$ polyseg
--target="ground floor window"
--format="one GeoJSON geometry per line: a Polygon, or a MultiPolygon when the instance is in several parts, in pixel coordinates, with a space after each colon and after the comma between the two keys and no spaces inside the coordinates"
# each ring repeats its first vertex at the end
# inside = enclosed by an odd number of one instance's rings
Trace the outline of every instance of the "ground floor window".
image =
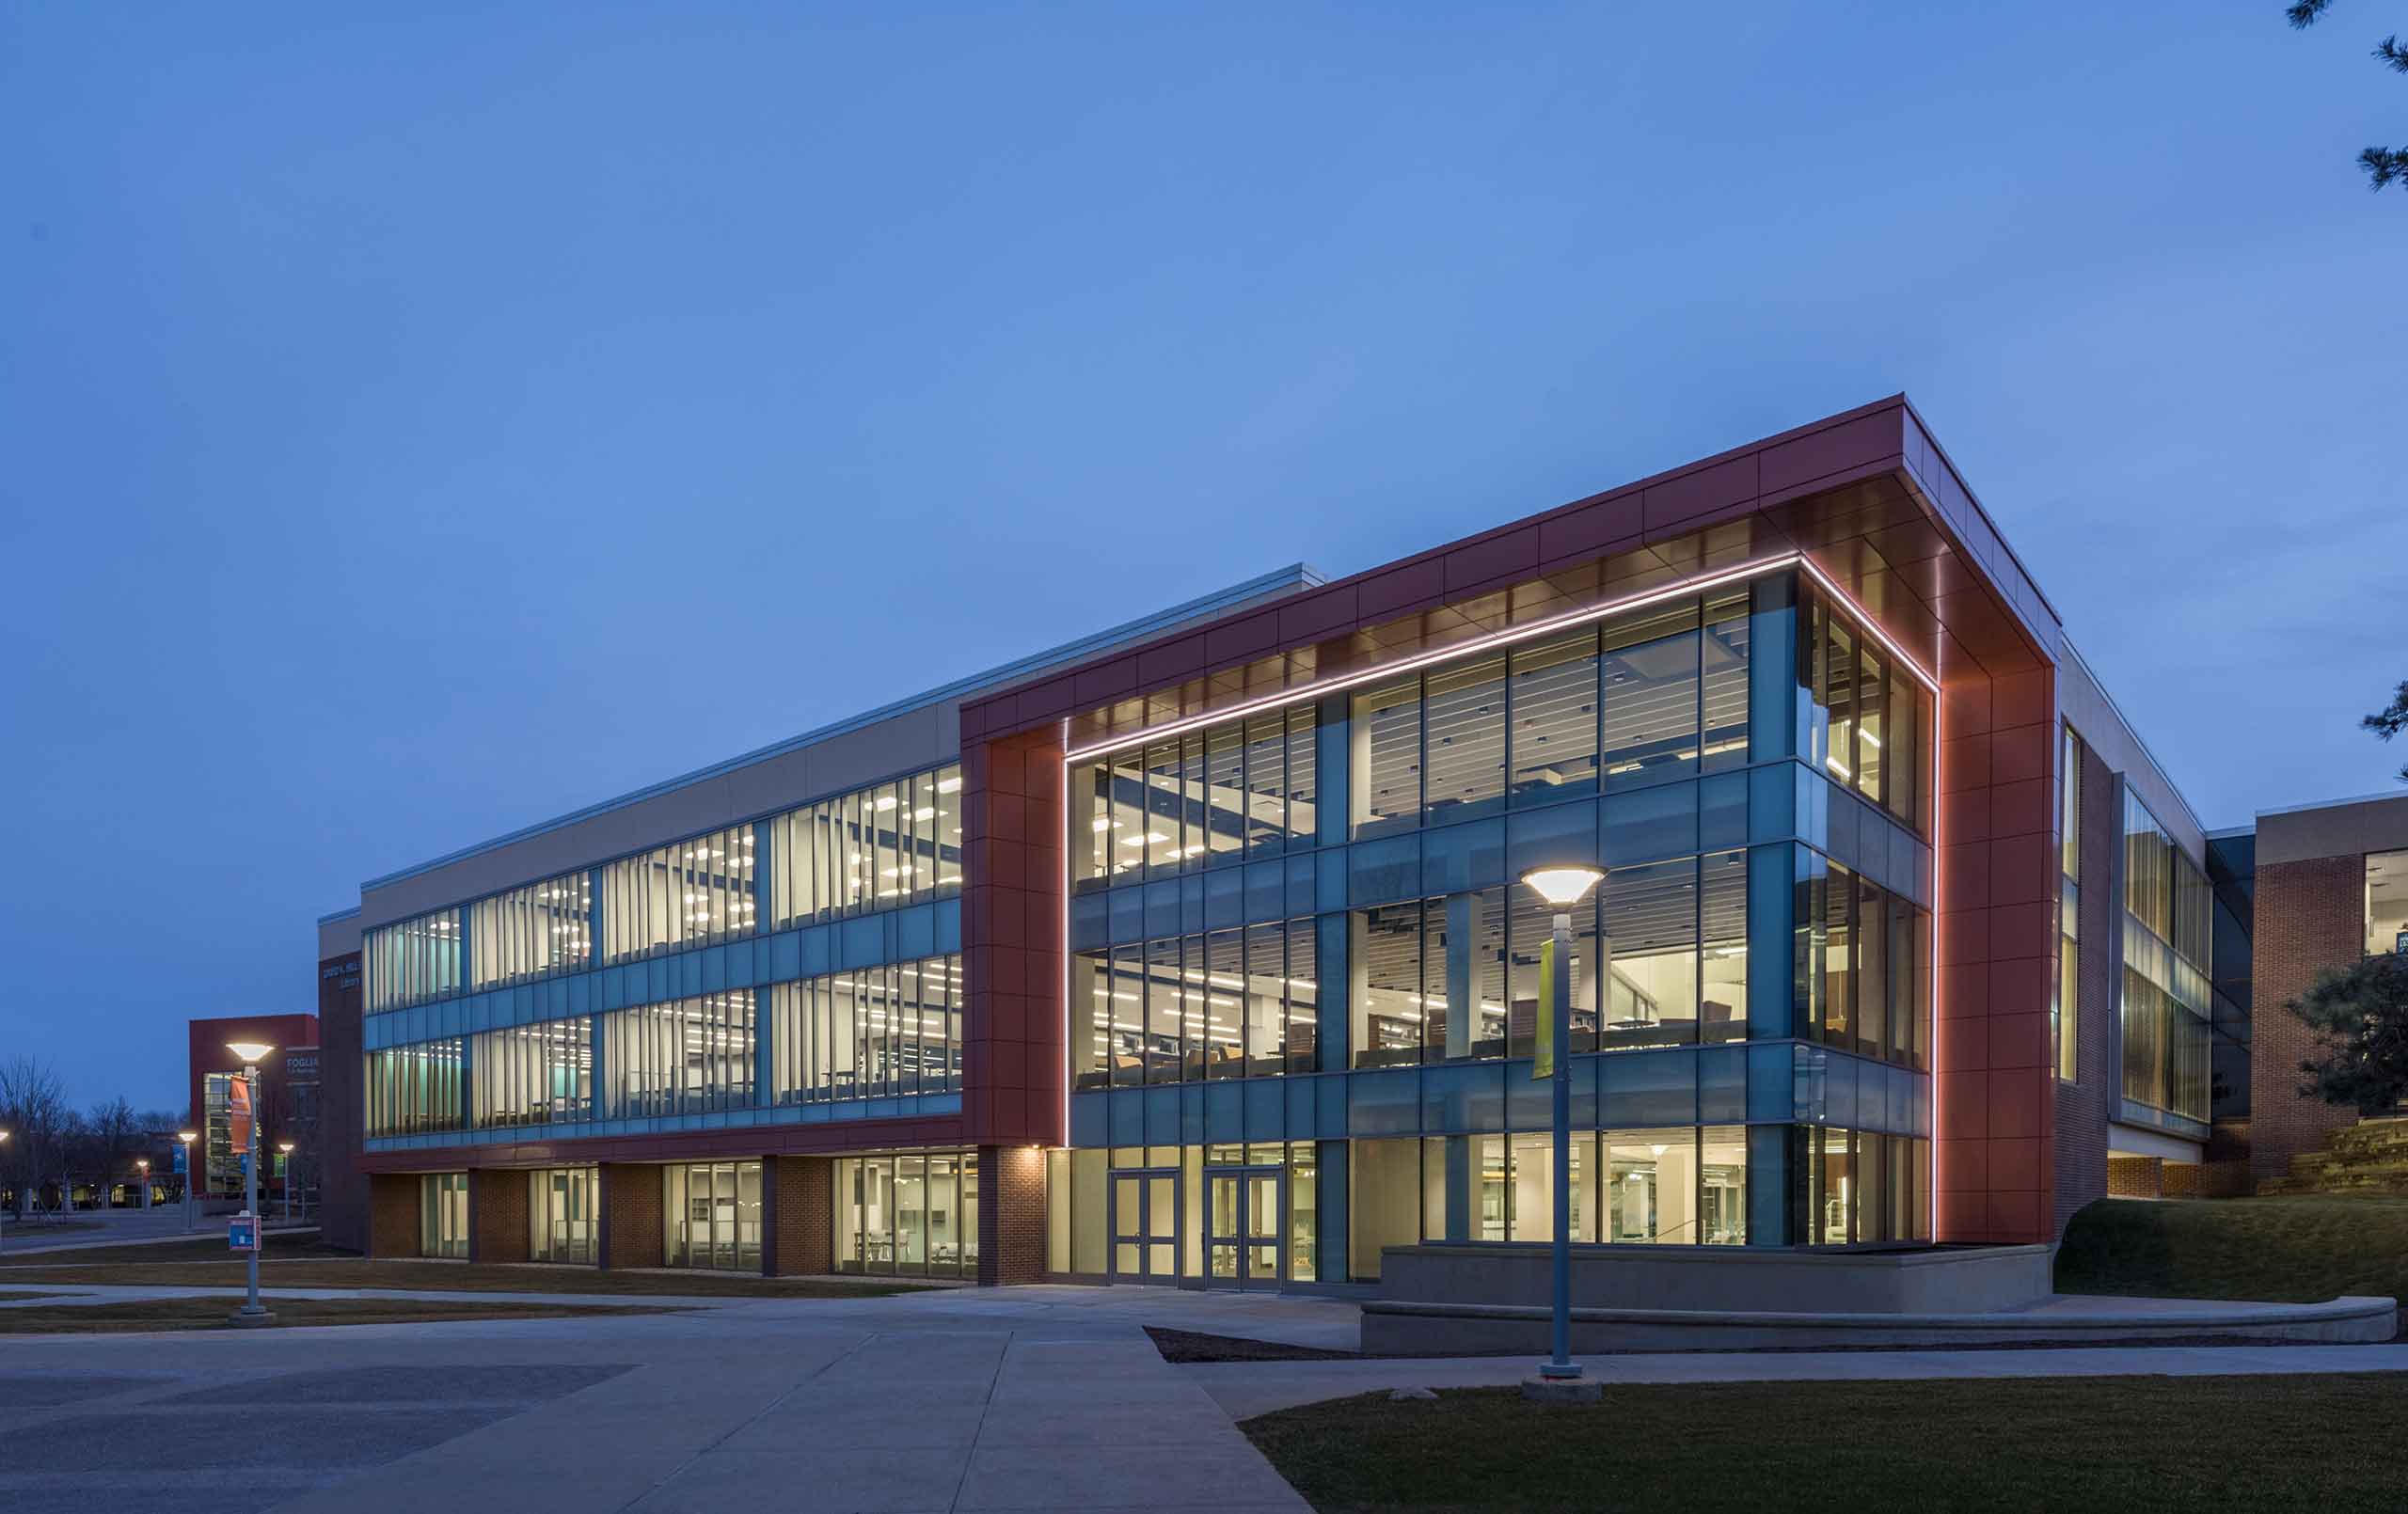
{"type": "Polygon", "coordinates": [[[839,1272],[974,1277],[977,1258],[978,1170],[974,1152],[956,1151],[837,1159],[834,1188],[834,1260],[839,1272]]]}
{"type": "Polygon", "coordinates": [[[598,1175],[594,1167],[544,1169],[530,1173],[530,1257],[535,1261],[591,1264],[597,1260],[598,1175]]]}
{"type": "Polygon", "coordinates": [[[468,1254],[468,1176],[465,1171],[422,1175],[420,1254],[432,1257],[466,1258],[468,1254]]]}
{"type": "Polygon", "coordinates": [[[757,1161],[671,1165],[663,1170],[666,1262],[670,1267],[757,1271],[761,1265],[761,1164],[757,1161]]]}

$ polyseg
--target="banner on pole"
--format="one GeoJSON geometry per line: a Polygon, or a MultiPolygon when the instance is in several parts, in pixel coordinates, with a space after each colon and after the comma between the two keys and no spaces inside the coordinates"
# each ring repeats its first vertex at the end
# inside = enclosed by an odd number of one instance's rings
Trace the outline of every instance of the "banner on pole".
{"type": "Polygon", "coordinates": [[[246,1153],[250,1149],[252,1114],[251,1094],[248,1079],[235,1078],[228,1081],[228,1111],[230,1146],[237,1153],[246,1153]]]}
{"type": "Polygon", "coordinates": [[[1532,1075],[1534,1080],[1551,1078],[1555,1072],[1556,975],[1559,970],[1556,955],[1556,941],[1551,934],[1541,948],[1534,1058],[1532,1075]]]}

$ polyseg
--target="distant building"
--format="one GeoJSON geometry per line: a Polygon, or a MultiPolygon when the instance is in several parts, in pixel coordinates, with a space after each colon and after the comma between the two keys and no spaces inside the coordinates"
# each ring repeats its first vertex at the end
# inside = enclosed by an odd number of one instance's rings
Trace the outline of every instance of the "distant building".
{"type": "Polygon", "coordinates": [[[197,1171],[196,1194],[238,1196],[243,1191],[241,1153],[234,1149],[230,1133],[230,1086],[243,1072],[243,1064],[228,1047],[230,1042],[259,1042],[276,1049],[261,1068],[259,1099],[262,1189],[274,1187],[277,1142],[293,1141],[304,1170],[314,1170],[317,1162],[319,1020],[314,1014],[196,1018],[188,1023],[189,1112],[199,1137],[193,1159],[197,1171]]]}

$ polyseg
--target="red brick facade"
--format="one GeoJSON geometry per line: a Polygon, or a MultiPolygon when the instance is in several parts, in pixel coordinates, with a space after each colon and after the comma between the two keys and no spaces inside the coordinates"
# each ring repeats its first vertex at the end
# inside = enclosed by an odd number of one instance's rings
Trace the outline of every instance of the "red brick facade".
{"type": "Polygon", "coordinates": [[[2364,950],[2366,894],[2364,856],[2353,855],[2260,865],[2257,870],[2254,926],[2251,1171],[2258,1179],[2286,1175],[2291,1155],[2319,1150],[2327,1132],[2357,1123],[2356,1113],[2297,1094],[2300,1064],[2316,1050],[2308,1028],[2283,1007],[2307,990],[2321,970],[2356,960],[2364,950]]]}
{"type": "Polygon", "coordinates": [[[481,1263],[515,1263],[528,1261],[531,1253],[530,1180],[526,1171],[499,1169],[472,1169],[467,1173],[469,1222],[468,1260],[481,1263]]]}
{"type": "Polygon", "coordinates": [[[2111,1197],[2154,1199],[2167,1196],[2166,1175],[2175,1169],[2158,1158],[2116,1156],[2107,1158],[2107,1194],[2111,1197]]]}
{"type": "Polygon", "coordinates": [[[763,1271],[768,1276],[820,1275],[833,1271],[833,1159],[785,1156],[768,1159],[763,1167],[763,1271]]]}
{"type": "Polygon", "coordinates": [[[420,1253],[421,1236],[420,1219],[421,1183],[418,1175],[379,1174],[369,1176],[365,1185],[363,1249],[370,1257],[384,1259],[418,1256],[420,1253]]]}
{"type": "Polygon", "coordinates": [[[1063,754],[1053,733],[1041,733],[971,745],[964,751],[964,866],[963,938],[969,991],[966,1021],[964,1123],[975,1143],[1064,1143],[1064,874],[1063,754]]]}
{"type": "Polygon", "coordinates": [[[1046,1247],[1045,1165],[1043,1151],[1034,1146],[981,1146],[977,1153],[981,1188],[978,1222],[978,1283],[987,1285],[1030,1284],[1043,1281],[1046,1247]]]}
{"type": "Polygon", "coordinates": [[[662,1170],[657,1165],[611,1163],[599,1165],[599,1265],[605,1269],[657,1268],[666,1261],[662,1170]]]}

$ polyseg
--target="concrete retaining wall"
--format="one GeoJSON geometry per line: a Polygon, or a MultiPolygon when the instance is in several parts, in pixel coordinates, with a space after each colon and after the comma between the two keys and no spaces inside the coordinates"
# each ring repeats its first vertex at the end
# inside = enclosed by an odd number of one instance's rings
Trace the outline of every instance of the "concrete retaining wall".
{"type": "MultiPolygon", "coordinates": [[[[1850,1252],[1810,1252],[1727,1247],[1595,1246],[1573,1248],[1573,1304],[1607,1310],[1970,1315],[2025,1306],[2049,1295],[2052,1285],[2052,1248],[2037,1245],[1850,1252]]],[[[1551,1264],[1547,1249],[1440,1244],[1386,1248],[1382,1256],[1382,1297],[1387,1301],[1446,1304],[1545,1305],[1552,1299],[1551,1264]]]]}

